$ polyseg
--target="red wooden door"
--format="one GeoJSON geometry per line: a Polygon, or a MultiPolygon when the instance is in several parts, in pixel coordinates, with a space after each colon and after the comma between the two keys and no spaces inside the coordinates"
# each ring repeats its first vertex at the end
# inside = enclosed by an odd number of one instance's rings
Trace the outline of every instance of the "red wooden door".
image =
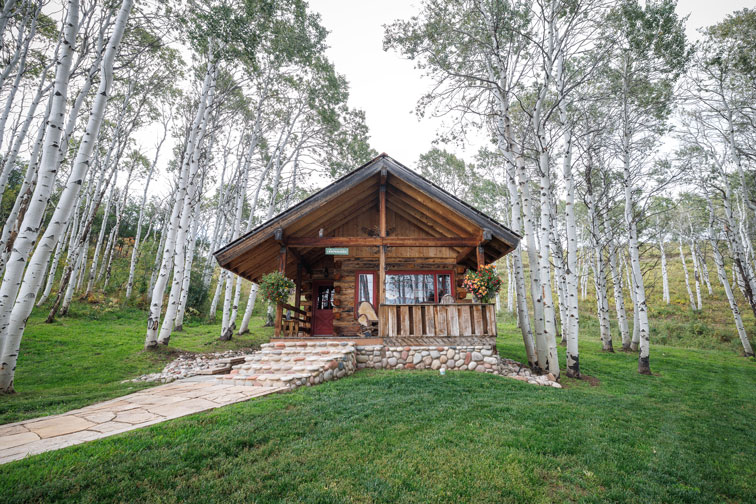
{"type": "Polygon", "coordinates": [[[313,313],[312,317],[313,333],[314,336],[324,336],[322,335],[332,336],[333,332],[333,303],[334,289],[332,281],[318,281],[313,283],[313,313]]]}

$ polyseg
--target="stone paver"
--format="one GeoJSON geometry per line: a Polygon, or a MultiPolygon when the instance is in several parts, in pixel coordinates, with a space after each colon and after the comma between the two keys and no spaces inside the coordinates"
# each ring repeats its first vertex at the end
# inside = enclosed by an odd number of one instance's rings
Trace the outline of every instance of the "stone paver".
{"type": "Polygon", "coordinates": [[[119,398],[58,415],[19,422],[0,426],[0,465],[32,455],[114,435],[179,417],[290,389],[286,387],[248,387],[216,382],[213,377],[212,381],[183,380],[145,390],[119,398]]]}

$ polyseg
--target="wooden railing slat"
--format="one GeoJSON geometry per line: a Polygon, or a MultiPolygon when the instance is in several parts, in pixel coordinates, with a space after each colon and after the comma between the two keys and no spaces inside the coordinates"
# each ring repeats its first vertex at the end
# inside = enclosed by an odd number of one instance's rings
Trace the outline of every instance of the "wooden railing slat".
{"type": "Polygon", "coordinates": [[[469,305],[467,306],[461,306],[457,307],[459,316],[459,329],[461,335],[469,335],[473,334],[472,331],[471,317],[470,314],[471,310],[471,306],[469,305]]]}
{"type": "Polygon", "coordinates": [[[460,336],[460,330],[458,310],[458,305],[447,305],[446,309],[448,320],[448,331],[450,336],[460,336]]]}
{"type": "Polygon", "coordinates": [[[480,336],[484,335],[485,333],[483,318],[483,310],[482,306],[478,305],[473,305],[473,311],[474,334],[480,336]]]}
{"type": "Polygon", "coordinates": [[[448,336],[446,309],[445,305],[435,305],[434,309],[435,315],[435,320],[437,328],[437,336],[448,336]]]}
{"type": "Polygon", "coordinates": [[[425,315],[425,335],[430,336],[436,336],[435,323],[435,310],[434,306],[424,306],[423,311],[425,315]]]}
{"type": "Polygon", "coordinates": [[[491,336],[497,336],[498,328],[497,330],[496,315],[495,306],[493,305],[486,306],[486,311],[488,315],[489,326],[488,335],[491,336]]]}
{"type": "Polygon", "coordinates": [[[409,311],[410,305],[400,305],[400,334],[403,336],[410,336],[410,320],[409,311]]]}
{"type": "MultiPolygon", "coordinates": [[[[472,336],[479,337],[497,335],[495,308],[493,304],[461,303],[452,304],[379,305],[379,337],[419,337],[472,336]]],[[[296,317],[284,322],[283,333],[293,335],[310,332],[310,317],[296,317]]]]}
{"type": "Polygon", "coordinates": [[[422,306],[417,305],[412,307],[412,336],[418,337],[423,335],[422,313],[423,311],[422,306]]]}

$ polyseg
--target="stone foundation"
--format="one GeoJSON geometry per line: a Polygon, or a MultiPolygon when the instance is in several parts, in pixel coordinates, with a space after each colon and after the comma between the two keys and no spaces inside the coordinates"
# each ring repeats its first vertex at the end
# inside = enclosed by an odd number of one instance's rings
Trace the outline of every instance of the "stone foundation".
{"type": "Polygon", "coordinates": [[[378,369],[421,369],[459,371],[474,371],[509,377],[533,384],[562,388],[552,375],[534,375],[529,368],[515,361],[500,358],[491,346],[413,346],[357,345],[355,348],[357,369],[373,368],[378,369]]]}

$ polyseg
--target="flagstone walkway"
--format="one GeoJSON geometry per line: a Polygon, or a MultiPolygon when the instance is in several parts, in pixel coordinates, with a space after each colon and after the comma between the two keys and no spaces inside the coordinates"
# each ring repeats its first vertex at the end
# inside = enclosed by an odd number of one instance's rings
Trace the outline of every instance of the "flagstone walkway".
{"type": "Polygon", "coordinates": [[[165,385],[147,389],[122,397],[67,412],[63,414],[28,420],[0,426],[0,465],[32,455],[114,435],[176,418],[290,389],[286,386],[276,387],[252,387],[221,383],[212,376],[178,381],[165,385]]]}

